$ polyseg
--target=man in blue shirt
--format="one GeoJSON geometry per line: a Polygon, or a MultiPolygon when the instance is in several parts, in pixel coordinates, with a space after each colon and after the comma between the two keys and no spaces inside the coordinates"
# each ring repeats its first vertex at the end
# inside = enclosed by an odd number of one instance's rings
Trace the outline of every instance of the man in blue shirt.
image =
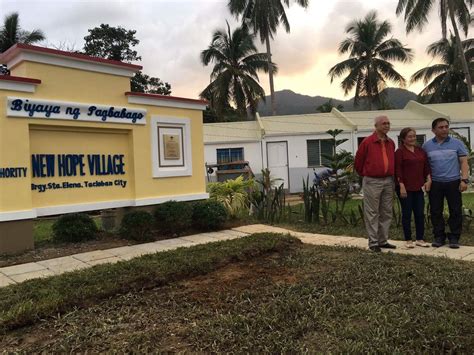
{"type": "Polygon", "coordinates": [[[432,123],[432,131],[436,136],[432,139],[428,140],[422,147],[427,153],[432,172],[432,183],[430,188],[428,185],[430,206],[434,240],[431,246],[438,247],[444,245],[447,235],[450,248],[459,248],[459,240],[462,228],[462,200],[461,193],[466,190],[469,182],[468,177],[468,164],[467,157],[468,153],[464,144],[459,140],[449,136],[449,121],[445,118],[437,118],[432,123]],[[449,214],[448,224],[451,232],[446,235],[445,230],[445,221],[443,216],[444,202],[445,198],[448,204],[449,214]]]}

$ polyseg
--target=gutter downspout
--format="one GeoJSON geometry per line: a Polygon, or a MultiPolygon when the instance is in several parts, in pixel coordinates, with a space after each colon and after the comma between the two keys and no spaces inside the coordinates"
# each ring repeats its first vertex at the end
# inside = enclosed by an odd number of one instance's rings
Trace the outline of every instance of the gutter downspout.
{"type": "Polygon", "coordinates": [[[263,141],[265,138],[265,131],[264,127],[263,122],[262,122],[258,112],[256,114],[256,120],[260,130],[259,129],[259,134],[261,153],[261,157],[262,169],[265,169],[264,162],[263,142],[263,141]]]}

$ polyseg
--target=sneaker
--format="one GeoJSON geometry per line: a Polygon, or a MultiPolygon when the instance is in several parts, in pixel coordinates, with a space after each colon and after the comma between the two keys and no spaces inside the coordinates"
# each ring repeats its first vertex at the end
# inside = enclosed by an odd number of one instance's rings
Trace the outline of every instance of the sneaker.
{"type": "Polygon", "coordinates": [[[369,249],[374,252],[381,252],[381,248],[378,246],[370,246],[369,249]]]}
{"type": "Polygon", "coordinates": [[[440,247],[444,245],[444,241],[435,240],[432,244],[432,247],[436,247],[436,248],[440,247]]]}
{"type": "Polygon", "coordinates": [[[451,243],[449,243],[449,248],[456,249],[457,249],[461,246],[457,243],[453,242],[451,243]]]}
{"type": "Polygon", "coordinates": [[[392,249],[396,249],[396,246],[392,244],[388,243],[386,243],[382,245],[379,245],[380,248],[392,249]]]}
{"type": "Polygon", "coordinates": [[[412,241],[410,240],[411,241],[406,241],[406,245],[405,243],[406,248],[414,248],[414,245],[412,241]]]}
{"type": "Polygon", "coordinates": [[[427,244],[424,240],[417,240],[415,244],[417,245],[415,246],[424,247],[428,247],[430,246],[428,242],[427,244]]]}

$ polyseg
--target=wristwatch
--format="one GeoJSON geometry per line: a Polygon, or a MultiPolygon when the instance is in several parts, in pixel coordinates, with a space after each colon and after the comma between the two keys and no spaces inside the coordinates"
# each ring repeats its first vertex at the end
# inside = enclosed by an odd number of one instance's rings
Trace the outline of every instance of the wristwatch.
{"type": "Polygon", "coordinates": [[[467,184],[469,183],[469,179],[461,179],[461,181],[467,184]]]}

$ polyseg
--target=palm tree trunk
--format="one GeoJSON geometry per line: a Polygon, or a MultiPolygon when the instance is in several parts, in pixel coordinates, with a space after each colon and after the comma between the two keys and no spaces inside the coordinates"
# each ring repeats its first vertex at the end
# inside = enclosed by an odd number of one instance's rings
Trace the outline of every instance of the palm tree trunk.
{"type": "Polygon", "coordinates": [[[271,105],[272,115],[276,115],[276,109],[275,94],[274,90],[273,69],[271,57],[270,39],[268,34],[267,33],[266,42],[266,46],[268,59],[269,79],[270,90],[271,98],[271,105]]]}
{"type": "Polygon", "coordinates": [[[367,71],[368,85],[369,89],[367,94],[368,96],[369,111],[372,111],[372,99],[373,101],[372,94],[372,80],[370,68],[370,63],[367,67],[367,71]]]}
{"type": "Polygon", "coordinates": [[[472,101],[472,80],[470,74],[468,65],[465,57],[459,32],[456,23],[454,15],[454,9],[453,0],[448,0],[449,12],[451,21],[455,34],[456,42],[458,49],[458,55],[462,65],[463,70],[465,75],[468,91],[468,101],[472,101]]]}

